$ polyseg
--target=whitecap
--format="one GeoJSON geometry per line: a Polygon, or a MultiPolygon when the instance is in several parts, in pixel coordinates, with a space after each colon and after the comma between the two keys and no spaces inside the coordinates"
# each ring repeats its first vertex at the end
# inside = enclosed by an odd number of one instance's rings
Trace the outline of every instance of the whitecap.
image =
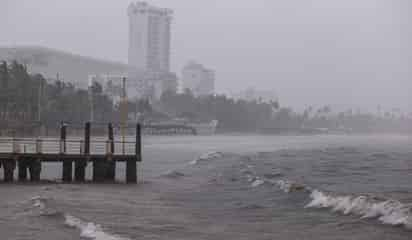
{"type": "Polygon", "coordinates": [[[278,186],[280,190],[285,191],[283,192],[288,193],[292,191],[295,191],[304,190],[308,188],[303,185],[297,184],[297,183],[286,180],[279,180],[275,182],[277,186],[278,186]]]}
{"type": "Polygon", "coordinates": [[[411,207],[403,204],[400,202],[395,200],[377,201],[372,198],[368,198],[367,196],[334,196],[314,189],[310,195],[311,201],[304,208],[327,208],[333,210],[331,211],[339,212],[346,215],[351,214],[356,215],[364,219],[376,219],[384,224],[396,226],[403,226],[408,228],[412,228],[412,220],[411,207]]]}
{"type": "Polygon", "coordinates": [[[161,175],[164,177],[171,178],[179,178],[184,176],[186,175],[178,171],[174,170],[169,170],[171,171],[168,171],[161,175]]]}
{"type": "Polygon", "coordinates": [[[47,198],[39,196],[34,196],[36,197],[33,197],[29,200],[32,202],[32,206],[36,208],[40,208],[38,209],[44,210],[46,208],[46,204],[47,198]]]}
{"type": "Polygon", "coordinates": [[[129,240],[129,239],[114,235],[108,233],[102,230],[101,225],[90,222],[85,222],[81,220],[80,219],[70,215],[65,215],[65,224],[70,227],[76,228],[81,231],[80,232],[80,237],[83,238],[95,240],[129,240]]]}
{"type": "Polygon", "coordinates": [[[199,163],[199,162],[208,161],[216,159],[223,157],[223,153],[219,152],[208,152],[201,155],[196,159],[190,162],[189,161],[189,165],[195,165],[199,163]]]}
{"type": "Polygon", "coordinates": [[[265,181],[260,179],[256,179],[251,185],[253,187],[257,187],[265,183],[265,181]]]}

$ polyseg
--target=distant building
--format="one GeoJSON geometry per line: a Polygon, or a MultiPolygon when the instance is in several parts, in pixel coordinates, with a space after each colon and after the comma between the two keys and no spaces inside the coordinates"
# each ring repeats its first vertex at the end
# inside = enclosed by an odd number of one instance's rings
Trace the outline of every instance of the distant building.
{"type": "Polygon", "coordinates": [[[177,92],[178,83],[177,79],[176,74],[168,72],[139,72],[133,75],[137,80],[135,83],[136,95],[140,98],[144,99],[155,100],[159,99],[164,92],[168,91],[177,92]]]}
{"type": "Polygon", "coordinates": [[[240,99],[248,101],[254,101],[270,103],[270,102],[274,102],[278,101],[278,98],[276,92],[272,90],[258,90],[254,88],[250,87],[240,92],[231,95],[235,99],[240,99]]]}
{"type": "Polygon", "coordinates": [[[176,75],[170,72],[170,28],[172,17],[172,10],[164,8],[160,8],[152,6],[145,2],[130,3],[127,11],[129,19],[129,47],[128,52],[129,76],[135,85],[130,87],[135,87],[137,97],[142,98],[159,98],[163,91],[174,89],[177,84],[176,75]]]}
{"type": "Polygon", "coordinates": [[[202,96],[207,95],[214,94],[215,76],[215,72],[212,70],[206,68],[202,65],[193,61],[191,61],[183,68],[182,73],[182,86],[183,90],[188,89],[196,96],[202,96]]]}
{"type": "Polygon", "coordinates": [[[170,72],[170,27],[172,16],[172,11],[169,9],[155,7],[150,5],[145,2],[138,2],[136,3],[131,3],[128,8],[129,24],[129,58],[128,62],[131,67],[138,70],[158,72],[170,72]]]}
{"type": "MultiPolygon", "coordinates": [[[[126,76],[120,75],[115,75],[102,74],[98,75],[90,75],[89,77],[89,81],[88,85],[89,87],[95,82],[99,83],[102,87],[102,89],[103,93],[109,96],[113,99],[114,104],[120,102],[123,95],[123,89],[122,84],[123,78],[126,76]]],[[[130,95],[129,91],[126,90],[126,95],[128,96],[130,95]]],[[[127,83],[127,77],[126,79],[126,85],[127,83]]],[[[127,89],[127,84],[126,87],[127,89]]]]}

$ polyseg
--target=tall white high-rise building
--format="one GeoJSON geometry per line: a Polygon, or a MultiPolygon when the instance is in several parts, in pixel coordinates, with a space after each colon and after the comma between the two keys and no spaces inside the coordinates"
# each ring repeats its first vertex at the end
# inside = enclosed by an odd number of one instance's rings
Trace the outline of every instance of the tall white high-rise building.
{"type": "Polygon", "coordinates": [[[177,80],[176,75],[170,72],[170,28],[172,17],[172,10],[164,8],[160,8],[152,6],[145,2],[130,3],[128,8],[129,26],[129,40],[128,59],[129,71],[128,92],[133,96],[139,98],[158,99],[164,91],[171,90],[176,92],[177,80]]]}
{"type": "Polygon", "coordinates": [[[172,16],[172,10],[164,8],[160,8],[152,6],[145,2],[137,2],[135,3],[131,3],[128,8],[129,24],[129,39],[128,62],[131,68],[137,69],[139,71],[164,72],[170,72],[170,27],[172,16]]]}

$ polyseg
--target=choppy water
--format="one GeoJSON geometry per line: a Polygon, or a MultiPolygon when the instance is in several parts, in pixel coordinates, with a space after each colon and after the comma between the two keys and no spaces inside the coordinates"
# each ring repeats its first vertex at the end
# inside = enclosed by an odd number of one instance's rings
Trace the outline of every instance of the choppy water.
{"type": "MultiPolygon", "coordinates": [[[[37,185],[20,184],[0,185],[0,239],[96,239],[100,240],[145,239],[412,239],[412,217],[411,213],[412,193],[412,140],[407,136],[309,136],[305,137],[245,136],[184,136],[179,137],[152,137],[144,139],[144,162],[141,167],[140,176],[143,183],[136,185],[114,184],[94,185],[90,184],[78,185],[47,184],[37,185]]],[[[55,164],[45,166],[42,177],[50,179],[60,177],[61,167],[55,164]]],[[[124,179],[124,166],[118,165],[118,180],[124,179]]]]}

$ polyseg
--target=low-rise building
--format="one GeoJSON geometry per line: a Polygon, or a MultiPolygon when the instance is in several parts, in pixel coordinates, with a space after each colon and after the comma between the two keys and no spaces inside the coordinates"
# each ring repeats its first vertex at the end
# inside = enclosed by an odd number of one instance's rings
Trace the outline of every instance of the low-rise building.
{"type": "Polygon", "coordinates": [[[212,70],[206,68],[201,64],[191,61],[183,68],[182,73],[182,90],[188,89],[196,96],[202,96],[214,94],[215,76],[215,72],[212,70]]]}
{"type": "Polygon", "coordinates": [[[234,99],[240,99],[248,101],[254,101],[270,103],[271,102],[277,102],[278,98],[276,92],[273,90],[259,90],[252,87],[250,87],[246,89],[237,93],[231,94],[234,99]]]}

